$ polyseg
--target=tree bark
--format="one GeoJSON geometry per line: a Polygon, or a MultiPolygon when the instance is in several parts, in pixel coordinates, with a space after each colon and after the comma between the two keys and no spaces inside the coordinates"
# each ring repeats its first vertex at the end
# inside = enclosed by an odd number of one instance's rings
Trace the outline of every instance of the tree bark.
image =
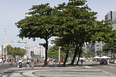
{"type": "Polygon", "coordinates": [[[79,52],[79,56],[77,61],[77,65],[78,65],[80,58],[82,51],[82,49],[80,49],[79,52]]]}
{"type": "Polygon", "coordinates": [[[74,65],[74,62],[77,55],[77,53],[81,45],[81,44],[78,46],[76,45],[75,53],[74,54],[73,59],[70,65],[74,65]]]}
{"type": "Polygon", "coordinates": [[[45,56],[44,67],[48,66],[47,65],[47,57],[48,45],[48,39],[44,40],[46,41],[45,48],[45,56]]]}
{"type": "Polygon", "coordinates": [[[71,43],[71,41],[69,42],[68,51],[67,49],[66,57],[64,61],[63,66],[65,66],[65,64],[66,64],[69,52],[71,43]]]}
{"type": "Polygon", "coordinates": [[[77,54],[77,50],[80,48],[78,46],[78,49],[76,44],[75,52],[73,58],[72,62],[71,60],[71,65],[74,65],[75,58],[77,54]]]}

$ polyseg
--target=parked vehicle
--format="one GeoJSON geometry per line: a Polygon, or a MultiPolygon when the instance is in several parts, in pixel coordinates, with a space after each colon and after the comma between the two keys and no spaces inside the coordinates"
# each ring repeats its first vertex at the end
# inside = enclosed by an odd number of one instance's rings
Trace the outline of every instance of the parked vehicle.
{"type": "Polygon", "coordinates": [[[114,60],[110,60],[110,63],[113,63],[114,60]]]}
{"type": "Polygon", "coordinates": [[[100,64],[104,64],[107,65],[107,60],[105,59],[101,59],[100,64]]]}
{"type": "Polygon", "coordinates": [[[116,63],[116,59],[112,61],[114,62],[112,63],[116,63]]]}

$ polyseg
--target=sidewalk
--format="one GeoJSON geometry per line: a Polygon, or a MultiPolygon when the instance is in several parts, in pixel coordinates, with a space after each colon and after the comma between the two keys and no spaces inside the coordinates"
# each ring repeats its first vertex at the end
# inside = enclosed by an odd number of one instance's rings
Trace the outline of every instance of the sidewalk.
{"type": "MultiPolygon", "coordinates": [[[[87,66],[72,66],[68,65],[65,67],[55,67],[55,65],[50,65],[47,67],[41,67],[42,65],[43,64],[39,65],[38,66],[39,67],[34,67],[34,69],[30,68],[32,67],[28,68],[27,67],[19,68],[17,67],[11,68],[5,71],[0,77],[115,77],[115,76],[107,72],[103,71],[99,69],[94,68],[87,66]]],[[[36,66],[38,65],[34,65],[36,66]]]]}

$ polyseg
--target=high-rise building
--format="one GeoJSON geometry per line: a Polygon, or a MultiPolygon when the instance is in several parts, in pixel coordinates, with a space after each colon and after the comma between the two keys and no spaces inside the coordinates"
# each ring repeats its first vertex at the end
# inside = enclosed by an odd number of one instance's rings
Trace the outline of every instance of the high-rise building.
{"type": "Polygon", "coordinates": [[[111,20],[111,22],[113,22],[110,26],[114,27],[112,29],[112,30],[116,30],[116,12],[112,11],[108,12],[105,16],[105,20],[111,20]]]}
{"type": "Polygon", "coordinates": [[[112,21],[116,20],[116,12],[111,11],[109,12],[105,15],[105,20],[109,20],[110,19],[112,21]]]}
{"type": "Polygon", "coordinates": [[[102,50],[101,51],[103,50],[103,45],[104,45],[101,40],[99,43],[97,40],[95,43],[92,43],[92,42],[87,45],[89,50],[92,51],[94,51],[96,57],[97,55],[98,57],[97,52],[98,51],[102,50]]]}

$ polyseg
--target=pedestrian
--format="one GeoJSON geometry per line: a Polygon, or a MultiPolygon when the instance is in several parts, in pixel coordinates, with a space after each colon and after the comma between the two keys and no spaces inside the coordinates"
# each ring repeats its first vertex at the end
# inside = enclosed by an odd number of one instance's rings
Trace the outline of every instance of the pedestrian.
{"type": "Polygon", "coordinates": [[[49,57],[47,60],[47,64],[49,64],[49,57]]]}
{"type": "Polygon", "coordinates": [[[31,63],[31,67],[34,68],[34,58],[32,56],[31,63]]]}
{"type": "Polygon", "coordinates": [[[41,59],[39,59],[39,63],[41,63],[41,59]]]}
{"type": "Polygon", "coordinates": [[[4,58],[2,56],[2,65],[4,62],[4,58]]]}
{"type": "Polygon", "coordinates": [[[12,65],[12,59],[10,57],[10,65],[12,65]]]}
{"type": "Polygon", "coordinates": [[[22,63],[23,61],[20,57],[19,62],[19,68],[22,68],[22,63]]]}
{"type": "Polygon", "coordinates": [[[81,59],[81,66],[83,63],[83,59],[81,59]]]}
{"type": "Polygon", "coordinates": [[[39,61],[39,59],[37,59],[37,64],[39,61]]]}
{"type": "Polygon", "coordinates": [[[0,65],[2,65],[2,59],[0,57],[0,65]]]}
{"type": "Polygon", "coordinates": [[[108,65],[110,60],[108,58],[107,63],[108,65]]]}
{"type": "Polygon", "coordinates": [[[63,63],[64,62],[62,58],[61,63],[63,63]]]}
{"type": "Polygon", "coordinates": [[[30,66],[30,61],[28,57],[27,62],[27,64],[26,62],[28,69],[30,66]]]}

